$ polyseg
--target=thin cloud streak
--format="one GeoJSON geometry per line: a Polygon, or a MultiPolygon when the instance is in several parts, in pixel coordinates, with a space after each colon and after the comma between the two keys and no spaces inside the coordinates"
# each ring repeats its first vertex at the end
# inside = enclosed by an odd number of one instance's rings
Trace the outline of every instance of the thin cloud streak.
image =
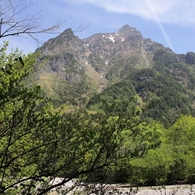
{"type": "Polygon", "coordinates": [[[167,43],[169,47],[172,51],[174,51],[173,46],[170,39],[168,35],[164,29],[159,17],[152,5],[149,1],[150,0],[146,0],[150,9],[152,12],[154,16],[154,18],[158,25],[167,43]]]}
{"type": "MultiPolygon", "coordinates": [[[[178,24],[176,25],[186,26],[190,26],[195,24],[195,3],[191,0],[170,0],[166,1],[158,0],[151,0],[150,2],[153,6],[160,19],[161,23],[178,24]]],[[[154,21],[153,14],[149,8],[146,0],[113,0],[63,0],[72,4],[80,5],[85,3],[89,3],[99,7],[101,7],[105,9],[110,12],[129,14],[135,15],[140,17],[144,19],[154,21]]]]}

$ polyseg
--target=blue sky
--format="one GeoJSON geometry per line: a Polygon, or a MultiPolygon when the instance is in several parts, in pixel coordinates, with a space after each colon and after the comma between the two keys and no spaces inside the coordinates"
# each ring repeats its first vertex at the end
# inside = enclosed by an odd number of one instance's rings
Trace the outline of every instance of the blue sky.
{"type": "MultiPolygon", "coordinates": [[[[117,0],[43,0],[32,0],[33,5],[23,13],[23,16],[32,15],[41,11],[42,18],[40,23],[43,28],[53,25],[59,18],[67,20],[60,28],[57,32],[62,32],[69,27],[75,30],[81,25],[88,28],[80,32],[75,32],[75,35],[82,39],[97,33],[115,32],[121,28],[122,26],[127,24],[135,28],[141,32],[144,38],[149,38],[154,41],[161,43],[166,47],[170,47],[175,53],[185,53],[189,51],[195,52],[195,0],[117,0]]],[[[23,36],[21,37],[12,37],[0,40],[0,45],[5,40],[9,40],[10,44],[10,47],[15,48],[17,47],[25,52],[23,53],[33,52],[38,46],[34,40],[27,36],[23,36]]],[[[36,36],[43,42],[47,41],[50,38],[57,36],[57,34],[44,34],[36,36]]]]}

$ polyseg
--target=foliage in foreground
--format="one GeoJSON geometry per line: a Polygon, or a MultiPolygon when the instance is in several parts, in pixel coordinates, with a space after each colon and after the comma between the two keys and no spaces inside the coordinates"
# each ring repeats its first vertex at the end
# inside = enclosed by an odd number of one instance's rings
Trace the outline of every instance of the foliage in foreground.
{"type": "Polygon", "coordinates": [[[52,189],[60,186],[75,178],[87,181],[91,174],[103,169],[109,170],[118,160],[127,157],[139,157],[148,149],[151,144],[144,142],[148,129],[139,130],[135,127],[140,123],[139,118],[134,110],[134,104],[128,103],[120,106],[114,105],[104,105],[108,113],[89,115],[86,111],[81,111],[68,114],[55,110],[50,101],[46,98],[41,96],[41,88],[28,82],[27,78],[33,69],[35,62],[33,55],[24,56],[17,50],[8,55],[6,52],[7,43],[1,48],[0,55],[0,62],[1,66],[0,77],[0,193],[19,194],[45,194],[52,189]],[[64,178],[58,184],[50,182],[56,177],[60,177],[64,178]]]}
{"type": "Polygon", "coordinates": [[[31,85],[26,79],[33,69],[35,62],[33,55],[23,56],[20,52],[16,51],[10,54],[6,54],[6,44],[1,48],[0,55],[1,68],[0,75],[0,193],[17,194],[35,194],[37,195],[46,194],[54,188],[59,187],[73,179],[76,178],[87,183],[95,182],[110,183],[118,182],[123,183],[127,182],[136,183],[147,185],[165,184],[177,181],[186,181],[194,183],[195,167],[193,163],[195,159],[195,118],[191,116],[183,116],[179,119],[173,125],[166,129],[159,122],[155,121],[146,122],[141,120],[139,115],[141,111],[137,103],[137,98],[129,99],[129,102],[110,102],[104,101],[100,103],[104,111],[90,114],[84,110],[81,110],[66,114],[61,111],[56,111],[49,100],[41,95],[41,88],[35,85],[31,85]],[[59,177],[63,179],[58,183],[52,183],[53,179],[59,177]]]}

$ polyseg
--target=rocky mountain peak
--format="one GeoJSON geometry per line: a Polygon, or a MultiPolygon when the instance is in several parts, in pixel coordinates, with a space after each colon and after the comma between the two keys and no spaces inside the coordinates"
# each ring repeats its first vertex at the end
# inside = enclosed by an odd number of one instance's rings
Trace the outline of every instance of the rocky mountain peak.
{"type": "Polygon", "coordinates": [[[135,30],[137,31],[135,28],[131,27],[128,25],[124,25],[124,26],[120,28],[118,32],[125,32],[135,30]]]}
{"type": "Polygon", "coordinates": [[[119,34],[125,36],[125,35],[128,36],[133,36],[131,35],[136,36],[134,35],[138,36],[141,36],[142,38],[142,35],[140,31],[139,31],[135,28],[131,27],[128,25],[124,25],[118,32],[119,34]]]}
{"type": "Polygon", "coordinates": [[[74,53],[75,50],[83,47],[83,43],[82,42],[78,37],[74,35],[74,33],[71,28],[66,29],[66,30],[56,37],[49,40],[42,45],[44,46],[42,46],[35,51],[41,51],[42,55],[55,55],[69,51],[70,52],[74,53]]]}
{"type": "Polygon", "coordinates": [[[67,40],[68,38],[69,40],[75,38],[74,32],[73,32],[71,28],[69,28],[67,29],[58,36],[58,38],[67,40]]]}
{"type": "MultiPolygon", "coordinates": [[[[55,38],[49,40],[41,47],[36,50],[40,52],[40,60],[44,64],[39,73],[38,74],[40,83],[43,83],[43,87],[52,94],[59,97],[59,100],[65,100],[71,103],[72,99],[66,99],[72,96],[77,97],[84,102],[84,100],[92,91],[99,92],[104,90],[109,86],[111,86],[125,78],[136,69],[151,68],[159,59],[159,50],[167,52],[167,55],[174,56],[172,52],[167,49],[162,45],[152,41],[152,40],[143,38],[141,33],[135,28],[125,24],[122,28],[115,32],[105,33],[98,33],[82,40],[75,36],[73,31],[69,28],[55,38]]],[[[195,58],[191,52],[178,58],[189,64],[194,64],[195,58]]],[[[150,76],[145,76],[138,77],[140,81],[150,81],[150,76]]]]}
{"type": "MultiPolygon", "coordinates": [[[[111,68],[112,65],[118,61],[123,61],[123,59],[132,58],[130,57],[136,53],[143,53],[145,59],[147,57],[146,56],[144,52],[142,52],[143,48],[143,38],[141,33],[134,28],[129,26],[130,25],[125,25],[119,30],[115,32],[109,33],[102,33],[96,34],[88,38],[82,40],[83,42],[87,47],[90,51],[86,57],[86,59],[87,63],[94,67],[97,72],[103,75],[105,75],[107,71],[111,68]]],[[[123,62],[123,64],[129,64],[131,60],[127,60],[127,62],[123,62]]]]}

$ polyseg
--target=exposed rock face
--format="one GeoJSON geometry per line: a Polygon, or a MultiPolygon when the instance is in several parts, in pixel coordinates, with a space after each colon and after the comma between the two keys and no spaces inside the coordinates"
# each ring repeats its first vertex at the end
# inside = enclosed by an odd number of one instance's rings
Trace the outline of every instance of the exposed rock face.
{"type": "MultiPolygon", "coordinates": [[[[147,40],[143,38],[141,33],[134,28],[131,27],[127,25],[124,25],[119,31],[112,33],[105,33],[97,34],[83,40],[85,44],[90,50],[91,51],[87,57],[88,57],[88,61],[98,72],[106,74],[109,70],[114,64],[115,63],[121,59],[124,59],[124,64],[120,65],[124,65],[130,62],[129,58],[136,56],[137,53],[142,54],[142,58],[143,56],[148,62],[148,60],[145,54],[147,49],[150,44],[152,45],[150,40],[149,39],[147,40]]],[[[157,45],[159,46],[153,46],[156,47],[161,47],[158,43],[157,45]]],[[[155,44],[154,42],[153,45],[155,44]]],[[[135,62],[138,63],[140,62],[135,62]]]]}
{"type": "Polygon", "coordinates": [[[61,75],[61,72],[65,72],[68,67],[72,65],[79,70],[84,68],[85,67],[82,62],[82,56],[87,52],[82,41],[77,37],[76,37],[71,29],[67,29],[61,34],[55,38],[53,39],[48,40],[41,48],[38,48],[36,52],[40,52],[41,54],[41,59],[48,59],[48,63],[44,67],[45,70],[49,72],[56,72],[56,73],[61,75]]]}
{"type": "Polygon", "coordinates": [[[38,48],[36,52],[40,53],[39,61],[38,82],[41,83],[49,95],[59,99],[64,99],[61,101],[67,102],[70,96],[74,96],[77,100],[85,98],[82,102],[83,104],[87,97],[90,98],[90,94],[99,92],[105,89],[105,88],[118,82],[129,74],[134,69],[150,68],[154,65],[153,61],[153,57],[158,50],[163,50],[170,53],[174,53],[170,49],[166,48],[162,45],[147,39],[143,38],[141,33],[128,25],[126,25],[116,32],[110,33],[102,33],[96,34],[88,38],[82,40],[75,36],[72,30],[68,29],[54,39],[51,39],[44,43],[42,47],[38,48]]]}
{"type": "Polygon", "coordinates": [[[161,49],[165,49],[161,44],[155,43],[148,39],[144,39],[141,33],[134,28],[133,28],[125,24],[119,31],[112,33],[104,33],[96,34],[88,38],[81,40],[77,37],[76,37],[71,29],[68,29],[58,36],[56,38],[48,40],[42,47],[37,49],[37,52],[41,52],[41,59],[49,58],[47,65],[43,67],[47,71],[55,72],[60,75],[61,72],[65,73],[67,68],[74,65],[77,69],[82,69],[85,71],[87,65],[93,67],[97,73],[106,75],[113,66],[122,59],[124,61],[121,65],[125,66],[132,62],[136,65],[141,66],[147,66],[141,62],[146,61],[148,66],[150,66],[150,54],[152,55],[156,50],[161,49]]]}

